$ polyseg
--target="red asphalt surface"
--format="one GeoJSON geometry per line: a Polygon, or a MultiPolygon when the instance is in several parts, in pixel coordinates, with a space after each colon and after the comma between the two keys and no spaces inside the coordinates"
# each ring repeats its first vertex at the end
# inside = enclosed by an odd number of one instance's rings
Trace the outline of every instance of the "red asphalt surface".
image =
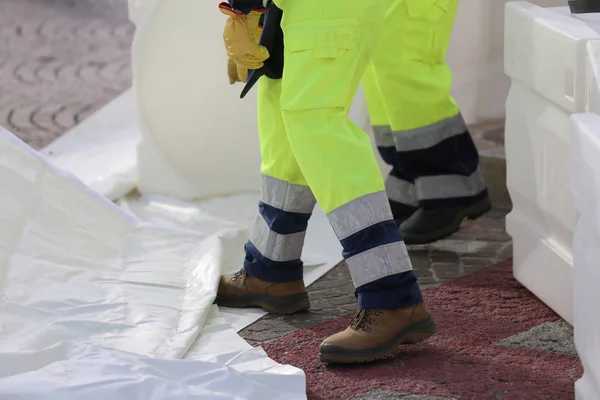
{"type": "Polygon", "coordinates": [[[278,362],[294,365],[306,373],[308,398],[316,400],[327,399],[347,399],[376,390],[435,395],[458,399],[481,400],[493,399],[514,400],[565,400],[574,399],[573,383],[583,374],[579,358],[562,354],[495,346],[494,342],[528,330],[544,322],[556,321],[559,317],[512,278],[512,259],[440,286],[423,291],[426,301],[436,319],[439,329],[435,335],[422,344],[401,347],[399,355],[393,359],[368,365],[354,366],[328,366],[318,361],[317,348],[323,338],[345,328],[351,316],[344,317],[297,331],[263,346],[269,355],[278,362]]]}

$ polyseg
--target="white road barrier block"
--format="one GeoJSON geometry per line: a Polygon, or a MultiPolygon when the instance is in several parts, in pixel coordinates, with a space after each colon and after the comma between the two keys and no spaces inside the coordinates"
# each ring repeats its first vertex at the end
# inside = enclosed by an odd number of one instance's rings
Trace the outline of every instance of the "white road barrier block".
{"type": "Polygon", "coordinates": [[[586,50],[586,70],[585,77],[586,81],[585,90],[585,111],[594,114],[600,115],[600,41],[591,41],[587,43],[586,50]]]}
{"type": "Polygon", "coordinates": [[[577,400],[593,400],[600,399],[600,313],[597,308],[600,303],[600,245],[600,114],[576,114],[571,117],[571,153],[574,202],[580,216],[576,228],[573,247],[574,279],[574,310],[575,344],[584,368],[584,376],[576,382],[575,388],[577,400]]]}
{"type": "MultiPolygon", "coordinates": [[[[510,86],[510,79],[504,74],[504,7],[509,0],[495,0],[491,1],[473,0],[460,0],[447,55],[447,61],[452,70],[453,76],[452,92],[461,109],[463,115],[468,124],[475,124],[489,121],[491,119],[502,119],[505,115],[505,102],[510,86]]],[[[534,4],[546,7],[566,5],[566,0],[531,0],[534,4]]]]}
{"type": "Polygon", "coordinates": [[[507,229],[514,241],[514,272],[517,279],[571,324],[573,321],[572,290],[572,242],[577,216],[571,197],[570,162],[569,115],[585,111],[586,87],[586,42],[600,39],[597,21],[583,21],[572,16],[567,7],[544,8],[525,2],[507,3],[505,33],[505,69],[512,82],[506,105],[506,130],[507,184],[513,203],[513,210],[507,217],[507,229]]]}

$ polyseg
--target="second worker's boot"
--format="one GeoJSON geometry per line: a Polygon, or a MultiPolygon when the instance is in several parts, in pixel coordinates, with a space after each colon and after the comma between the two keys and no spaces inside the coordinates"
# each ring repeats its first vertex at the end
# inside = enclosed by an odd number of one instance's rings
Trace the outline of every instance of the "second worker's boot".
{"type": "Polygon", "coordinates": [[[415,306],[393,310],[386,310],[364,309],[358,311],[350,323],[349,327],[342,332],[333,335],[325,339],[318,349],[321,361],[332,363],[363,363],[385,358],[394,355],[397,347],[402,344],[410,344],[417,343],[434,334],[436,330],[436,323],[425,305],[422,303],[415,306]]]}
{"type": "Polygon", "coordinates": [[[281,283],[276,283],[266,282],[249,275],[242,269],[236,273],[222,276],[220,282],[215,303],[220,306],[234,308],[261,308],[268,312],[278,314],[293,314],[307,310],[310,306],[309,298],[302,280],[293,282],[281,283]]]}
{"type": "Polygon", "coordinates": [[[466,219],[476,219],[491,209],[491,203],[489,197],[486,197],[469,205],[434,208],[430,209],[420,208],[412,215],[398,226],[404,238],[405,245],[429,244],[442,239],[451,235],[460,229],[462,221],[466,219]]]}

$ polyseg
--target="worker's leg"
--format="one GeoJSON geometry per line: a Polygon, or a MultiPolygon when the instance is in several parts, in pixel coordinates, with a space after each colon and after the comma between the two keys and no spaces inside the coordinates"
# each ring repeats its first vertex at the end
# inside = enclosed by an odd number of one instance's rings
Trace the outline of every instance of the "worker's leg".
{"type": "Polygon", "coordinates": [[[321,347],[322,360],[346,362],[366,361],[388,355],[396,345],[408,341],[417,341],[432,334],[436,327],[422,302],[421,293],[400,233],[393,219],[384,184],[367,135],[349,120],[348,113],[353,98],[366,67],[387,7],[384,0],[287,0],[282,4],[284,16],[282,24],[285,36],[285,64],[282,83],[281,109],[290,145],[300,168],[318,202],[327,215],[344,249],[343,253],[355,285],[361,311],[347,330],[327,339],[321,347]]]}
{"type": "MultiPolygon", "coordinates": [[[[387,21],[372,61],[372,79],[377,86],[366,84],[366,93],[377,91],[380,96],[389,124],[378,127],[391,129],[397,155],[393,170],[387,182],[387,189],[392,201],[402,203],[414,193],[418,201],[419,210],[400,226],[407,243],[423,243],[437,240],[456,231],[465,217],[474,218],[488,210],[490,205],[485,184],[480,173],[478,153],[459,110],[450,94],[452,78],[451,72],[444,60],[459,0],[396,0],[393,8],[389,11],[387,21]]],[[[382,147],[391,148],[389,139],[382,147]]],[[[370,104],[370,111],[378,105],[370,104]]]]}
{"type": "MultiPolygon", "coordinates": [[[[386,180],[385,185],[391,208],[396,223],[400,224],[417,210],[418,204],[414,183],[416,176],[408,176],[399,168],[400,164],[391,127],[390,121],[373,64],[369,63],[362,80],[366,101],[373,130],[375,142],[382,159],[392,168],[386,180]]],[[[390,29],[385,24],[383,29],[390,29]]]]}
{"type": "Polygon", "coordinates": [[[230,307],[261,307],[270,312],[285,314],[297,312],[307,309],[309,304],[303,281],[303,266],[301,256],[307,224],[316,202],[300,170],[290,147],[280,110],[281,80],[271,80],[263,77],[259,83],[258,92],[258,120],[262,161],[262,190],[259,211],[250,240],[245,246],[246,254],[243,270],[236,274],[222,277],[217,298],[217,304],[230,307]]]}

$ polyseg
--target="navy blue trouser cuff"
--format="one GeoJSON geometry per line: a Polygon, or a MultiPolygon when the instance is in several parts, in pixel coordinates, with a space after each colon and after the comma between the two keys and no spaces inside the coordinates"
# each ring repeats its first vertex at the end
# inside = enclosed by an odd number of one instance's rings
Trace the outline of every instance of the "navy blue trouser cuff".
{"type": "Polygon", "coordinates": [[[388,276],[360,287],[356,291],[360,310],[366,308],[375,309],[397,309],[410,307],[423,302],[421,290],[417,282],[417,277],[413,271],[388,276]]]}
{"type": "Polygon", "coordinates": [[[283,262],[278,262],[268,259],[262,255],[250,241],[245,246],[246,256],[244,262],[244,268],[248,275],[255,277],[266,282],[278,283],[293,282],[298,281],[303,279],[303,262],[300,260],[295,260],[283,262]]]}

